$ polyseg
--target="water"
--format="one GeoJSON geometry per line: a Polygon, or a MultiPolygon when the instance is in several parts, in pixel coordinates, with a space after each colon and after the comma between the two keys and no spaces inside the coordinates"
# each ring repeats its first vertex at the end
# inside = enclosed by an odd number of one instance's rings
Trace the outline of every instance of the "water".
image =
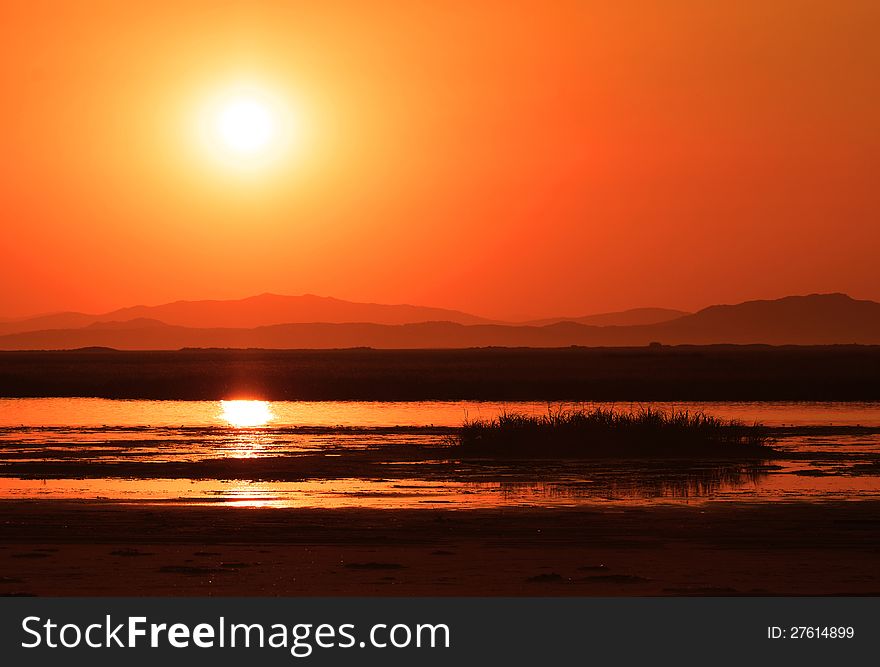
{"type": "Polygon", "coordinates": [[[181,426],[198,427],[231,425],[223,404],[258,404],[266,407],[271,426],[458,426],[466,418],[491,417],[504,410],[543,415],[550,408],[592,406],[614,407],[625,410],[652,407],[663,410],[675,409],[706,412],[722,418],[738,419],[747,423],[760,422],[770,426],[801,425],[880,426],[880,402],[737,402],[575,403],[459,401],[397,402],[339,401],[184,401],[116,400],[89,398],[41,398],[37,399],[0,399],[0,427],[17,426],[43,427],[48,426],[80,427],[99,426],[117,427],[164,426],[181,426]]]}
{"type": "Polygon", "coordinates": [[[631,461],[559,462],[539,465],[496,462],[468,463],[453,459],[446,439],[465,418],[490,418],[505,410],[534,414],[583,404],[549,406],[544,402],[376,402],[134,401],[51,399],[0,399],[0,499],[38,500],[61,499],[270,507],[474,508],[508,506],[571,506],[583,504],[735,501],[850,500],[880,497],[880,403],[727,402],[723,403],[584,404],[625,410],[642,407],[702,411],[725,418],[777,427],[777,445],[787,456],[771,465],[669,465],[631,461]],[[436,455],[410,460],[406,455],[413,448],[428,448],[436,455]]]}

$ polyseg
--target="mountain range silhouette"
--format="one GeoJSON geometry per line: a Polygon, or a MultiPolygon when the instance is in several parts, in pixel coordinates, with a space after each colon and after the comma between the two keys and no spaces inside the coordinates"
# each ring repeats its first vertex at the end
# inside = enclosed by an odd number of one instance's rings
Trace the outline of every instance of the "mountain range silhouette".
{"type": "Polygon", "coordinates": [[[231,301],[181,301],[158,306],[135,306],[100,315],[62,313],[0,322],[0,349],[68,349],[88,347],[107,347],[119,349],[177,349],[187,347],[257,348],[279,349],[368,347],[393,349],[491,347],[640,346],[656,343],[667,345],[752,344],[787,345],[880,344],[880,304],[835,293],[806,295],[711,306],[692,314],[656,307],[570,318],[564,317],[517,323],[493,321],[458,311],[417,306],[359,303],[312,295],[286,296],[267,294],[231,301]]]}

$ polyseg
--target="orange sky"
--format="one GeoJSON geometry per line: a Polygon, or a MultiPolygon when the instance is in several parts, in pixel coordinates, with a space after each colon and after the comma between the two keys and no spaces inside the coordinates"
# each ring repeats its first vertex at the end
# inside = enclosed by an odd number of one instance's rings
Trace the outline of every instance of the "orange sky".
{"type": "Polygon", "coordinates": [[[432,304],[498,317],[576,314],[648,305],[694,309],[712,303],[817,291],[840,291],[880,300],[880,88],[879,4],[876,0],[811,2],[802,0],[438,3],[153,2],[6,3],[0,25],[2,255],[0,317],[64,309],[95,311],[181,299],[238,297],[262,292],[326,294],[355,300],[432,304]],[[212,159],[193,137],[193,110],[225,85],[254,81],[284,99],[296,120],[297,138],[273,164],[247,174],[212,159]]]}

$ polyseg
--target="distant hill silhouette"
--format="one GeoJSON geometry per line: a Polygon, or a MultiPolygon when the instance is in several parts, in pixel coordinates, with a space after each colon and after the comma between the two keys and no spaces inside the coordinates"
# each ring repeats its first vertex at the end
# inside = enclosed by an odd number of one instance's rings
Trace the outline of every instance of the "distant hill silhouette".
{"type": "Polygon", "coordinates": [[[686,311],[661,308],[636,308],[623,311],[605,313],[576,317],[564,317],[548,318],[523,322],[522,324],[534,326],[543,326],[563,322],[573,322],[593,326],[625,326],[648,325],[672,320],[692,314],[686,311]]]}
{"type": "Polygon", "coordinates": [[[93,323],[84,328],[90,330],[123,330],[142,329],[169,326],[165,323],[156,319],[146,318],[136,318],[131,320],[117,321],[102,321],[93,323]]]}
{"type": "Polygon", "coordinates": [[[696,313],[656,324],[628,326],[593,326],[570,321],[541,326],[490,324],[465,324],[447,321],[398,324],[357,323],[289,323],[255,327],[190,327],[165,324],[154,319],[136,319],[86,325],[76,328],[22,332],[0,336],[0,349],[65,349],[87,347],[111,347],[121,349],[177,349],[185,347],[284,348],[334,348],[357,347],[392,348],[454,348],[495,346],[514,347],[615,346],[642,346],[654,342],[666,344],[770,344],[775,345],[880,344],[880,303],[855,300],[843,294],[819,294],[706,308],[696,313]]]}
{"type": "Polygon", "coordinates": [[[53,314],[34,316],[35,317],[13,319],[0,322],[0,335],[28,331],[34,331],[46,329],[62,329],[83,327],[98,321],[96,316],[73,312],[62,312],[53,314]]]}
{"type": "Polygon", "coordinates": [[[856,300],[844,294],[835,293],[787,297],[775,300],[756,300],[734,305],[719,305],[706,308],[692,315],[652,327],[659,341],[679,341],[697,344],[718,342],[739,343],[796,344],[880,343],[880,303],[866,300],[856,300]]]}
{"type": "Polygon", "coordinates": [[[353,302],[308,294],[299,296],[267,294],[236,300],[181,301],[155,306],[135,306],[97,315],[68,312],[10,321],[0,322],[0,335],[30,331],[78,328],[101,322],[121,322],[139,319],[150,319],[171,325],[206,328],[248,328],[278,324],[323,322],[330,323],[368,322],[382,324],[400,324],[430,321],[449,321],[464,324],[490,323],[490,320],[454,310],[408,305],[391,305],[353,302]]]}

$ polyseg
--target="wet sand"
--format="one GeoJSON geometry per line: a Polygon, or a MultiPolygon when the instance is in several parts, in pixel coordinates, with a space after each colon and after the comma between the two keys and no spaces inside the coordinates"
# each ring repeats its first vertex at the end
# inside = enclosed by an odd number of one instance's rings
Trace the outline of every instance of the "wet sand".
{"type": "Polygon", "coordinates": [[[0,509],[0,595],[114,596],[169,595],[259,596],[400,595],[532,596],[597,595],[880,595],[880,501],[805,503],[698,503],[690,505],[617,506],[569,509],[520,508],[485,510],[266,509],[78,501],[2,501],[0,509]]]}

